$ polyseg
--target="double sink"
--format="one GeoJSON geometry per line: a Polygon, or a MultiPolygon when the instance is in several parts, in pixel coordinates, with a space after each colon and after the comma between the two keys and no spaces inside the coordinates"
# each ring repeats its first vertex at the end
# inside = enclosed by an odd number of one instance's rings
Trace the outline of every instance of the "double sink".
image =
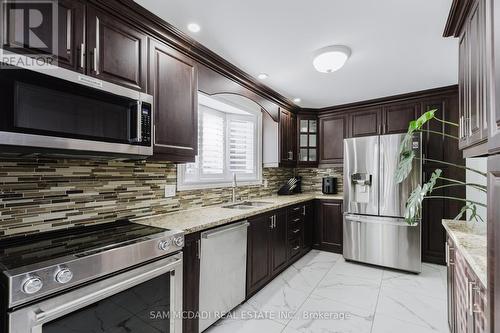
{"type": "Polygon", "coordinates": [[[245,201],[241,202],[233,203],[231,204],[222,206],[222,208],[233,209],[242,209],[240,210],[250,209],[258,207],[264,207],[272,204],[273,203],[258,201],[245,201]]]}

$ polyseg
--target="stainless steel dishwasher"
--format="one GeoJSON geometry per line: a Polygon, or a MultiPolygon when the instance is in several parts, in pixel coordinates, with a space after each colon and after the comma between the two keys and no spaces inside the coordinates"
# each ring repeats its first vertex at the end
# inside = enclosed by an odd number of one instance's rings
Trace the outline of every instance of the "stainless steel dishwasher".
{"type": "Polygon", "coordinates": [[[249,225],[248,221],[244,221],[225,226],[205,232],[201,233],[200,259],[200,291],[199,306],[200,314],[199,327],[201,333],[220,318],[220,314],[228,312],[245,300],[246,284],[247,230],[249,225]]]}

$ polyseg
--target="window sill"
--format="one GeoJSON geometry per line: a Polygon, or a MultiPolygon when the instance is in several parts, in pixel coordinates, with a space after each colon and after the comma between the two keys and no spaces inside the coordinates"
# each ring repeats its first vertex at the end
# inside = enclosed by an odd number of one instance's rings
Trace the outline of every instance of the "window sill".
{"type": "MultiPolygon", "coordinates": [[[[209,189],[226,188],[230,188],[233,186],[232,182],[227,182],[229,183],[210,183],[204,184],[206,183],[188,184],[178,184],[177,189],[178,192],[185,191],[198,190],[209,189]]],[[[262,184],[262,180],[255,180],[253,181],[237,181],[237,186],[239,187],[243,186],[247,186],[264,185],[262,184]]]]}

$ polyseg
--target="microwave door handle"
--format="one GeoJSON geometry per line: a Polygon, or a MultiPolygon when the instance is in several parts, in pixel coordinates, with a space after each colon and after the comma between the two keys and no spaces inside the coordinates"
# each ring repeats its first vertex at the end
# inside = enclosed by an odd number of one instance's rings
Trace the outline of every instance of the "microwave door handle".
{"type": "Polygon", "coordinates": [[[142,101],[138,100],[137,103],[136,123],[136,137],[131,140],[133,142],[142,142],[142,101]]]}

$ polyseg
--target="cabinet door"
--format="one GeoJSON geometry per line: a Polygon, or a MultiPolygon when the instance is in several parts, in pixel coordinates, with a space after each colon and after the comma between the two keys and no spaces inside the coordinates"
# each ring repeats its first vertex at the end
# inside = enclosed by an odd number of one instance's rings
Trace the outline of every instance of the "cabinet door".
{"type": "Polygon", "coordinates": [[[88,32],[88,54],[87,61],[90,75],[103,80],[114,83],[145,92],[147,79],[147,36],[136,28],[108,14],[103,12],[92,6],[88,6],[87,12],[88,32]]]}
{"type": "MultiPolygon", "coordinates": [[[[199,293],[200,271],[200,259],[199,255],[200,251],[200,232],[186,235],[185,240],[185,244],[183,250],[183,310],[186,313],[196,313],[199,309],[199,293]]],[[[186,318],[183,319],[183,332],[199,332],[199,323],[198,318],[186,318]]]]}
{"type": "Polygon", "coordinates": [[[382,112],[381,108],[374,108],[372,109],[368,109],[357,111],[352,111],[350,114],[350,119],[349,123],[350,127],[350,136],[353,137],[369,136],[381,134],[382,120],[382,112]]]}
{"type": "Polygon", "coordinates": [[[459,133],[459,147],[463,148],[467,146],[468,138],[468,117],[470,106],[469,102],[470,102],[469,63],[468,33],[465,29],[459,41],[459,108],[460,112],[459,123],[460,128],[459,133]]]}
{"type": "Polygon", "coordinates": [[[320,118],[319,123],[320,129],[319,137],[320,142],[319,147],[320,155],[319,164],[343,164],[343,141],[347,136],[347,115],[335,116],[331,116],[324,118],[320,118]]]}
{"type": "MultiPolygon", "coordinates": [[[[498,242],[498,235],[500,235],[500,205],[498,204],[500,201],[500,155],[493,155],[488,158],[488,203],[487,220],[488,226],[487,230],[488,234],[488,284],[495,287],[490,289],[488,299],[491,303],[487,305],[491,309],[498,309],[500,305],[497,300],[500,300],[500,289],[496,286],[500,286],[500,247],[496,245],[498,242]]],[[[490,326],[489,332],[498,332],[500,325],[500,315],[499,310],[491,311],[489,320],[490,326]]]]}
{"type": "Polygon", "coordinates": [[[296,116],[291,112],[284,109],[280,108],[279,122],[280,134],[280,162],[281,166],[288,167],[294,167],[297,161],[296,136],[296,116]]]}
{"type": "Polygon", "coordinates": [[[300,166],[309,166],[314,167],[318,165],[318,120],[316,115],[298,115],[297,120],[297,145],[298,159],[297,164],[300,166]]]}
{"type": "Polygon", "coordinates": [[[490,125],[490,136],[488,140],[490,152],[495,153],[500,152],[500,6],[495,5],[493,6],[489,6],[487,12],[492,21],[491,30],[492,28],[494,37],[491,49],[493,50],[493,54],[491,66],[493,68],[492,81],[493,92],[491,98],[492,103],[489,109],[490,114],[489,119],[491,121],[490,125]]]}
{"type": "Polygon", "coordinates": [[[319,223],[319,243],[320,249],[327,251],[338,253],[342,253],[343,239],[343,224],[342,203],[338,201],[332,201],[320,200],[319,203],[318,215],[319,223]]]}
{"type": "Polygon", "coordinates": [[[188,57],[160,42],[151,41],[150,72],[150,92],[154,97],[155,128],[154,135],[154,155],[173,162],[193,162],[197,153],[198,133],[198,105],[197,98],[198,94],[197,81],[198,74],[196,62],[188,57]]]}
{"type": "Polygon", "coordinates": [[[249,219],[250,225],[248,229],[247,265],[247,297],[253,294],[268,282],[271,277],[271,267],[270,263],[271,253],[270,241],[272,226],[272,215],[264,215],[249,219]]]}
{"type": "Polygon", "coordinates": [[[419,105],[416,103],[407,103],[405,104],[400,104],[390,105],[383,108],[383,123],[382,134],[389,134],[406,133],[410,122],[417,119],[419,115],[419,105]]]}
{"type": "Polygon", "coordinates": [[[455,251],[455,266],[454,285],[456,308],[456,324],[455,326],[456,332],[463,333],[468,333],[468,287],[467,264],[464,258],[459,251],[455,251]]]}
{"type": "Polygon", "coordinates": [[[482,81],[484,68],[483,69],[482,53],[485,52],[481,49],[484,47],[481,24],[482,18],[482,1],[480,0],[476,2],[470,17],[468,37],[469,49],[469,72],[470,78],[469,82],[470,86],[470,103],[467,117],[468,119],[468,146],[478,142],[482,139],[482,111],[485,106],[482,96],[484,85],[482,81]]]}
{"type": "MultiPolygon", "coordinates": [[[[41,54],[55,56],[58,66],[70,69],[76,71],[83,72],[85,67],[85,60],[82,61],[82,50],[85,51],[84,38],[85,33],[84,30],[85,6],[80,0],[59,0],[57,3],[58,25],[57,38],[57,49],[54,50],[52,27],[51,20],[43,21],[34,33],[46,47],[37,47],[29,44],[29,39],[25,34],[23,40],[18,40],[18,35],[9,31],[4,34],[6,38],[2,46],[3,48],[16,53],[25,54],[32,54],[36,55],[41,54]]],[[[53,9],[51,5],[41,5],[39,9],[45,17],[51,17],[53,9]]],[[[10,20],[18,17],[14,15],[5,15],[6,20],[5,25],[6,29],[18,25],[10,20]]],[[[29,6],[25,8],[20,1],[15,7],[21,9],[28,10],[29,6]]]]}
{"type": "Polygon", "coordinates": [[[271,260],[272,270],[272,274],[273,276],[281,271],[286,267],[287,263],[287,223],[286,210],[279,210],[274,215],[274,225],[272,229],[272,238],[271,242],[272,254],[271,260]]]}

